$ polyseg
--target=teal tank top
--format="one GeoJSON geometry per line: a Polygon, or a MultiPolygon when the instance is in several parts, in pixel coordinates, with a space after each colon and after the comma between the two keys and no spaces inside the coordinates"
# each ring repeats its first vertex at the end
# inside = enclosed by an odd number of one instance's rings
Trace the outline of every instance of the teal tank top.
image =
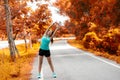
{"type": "Polygon", "coordinates": [[[49,50],[50,37],[43,36],[41,40],[41,43],[40,48],[44,50],[49,50]]]}

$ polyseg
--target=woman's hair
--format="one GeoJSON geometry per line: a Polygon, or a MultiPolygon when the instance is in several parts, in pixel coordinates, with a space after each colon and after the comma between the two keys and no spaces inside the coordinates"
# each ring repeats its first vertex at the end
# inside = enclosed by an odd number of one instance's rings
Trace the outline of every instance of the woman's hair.
{"type": "MultiPolygon", "coordinates": [[[[51,37],[53,35],[54,31],[49,30],[47,33],[48,36],[51,37]]],[[[51,40],[51,43],[53,43],[53,37],[51,40]]]]}
{"type": "Polygon", "coordinates": [[[54,41],[52,37],[51,42],[52,44],[54,41]]]}
{"type": "Polygon", "coordinates": [[[54,31],[51,31],[50,37],[53,35],[54,31]]]}
{"type": "MultiPolygon", "coordinates": [[[[50,36],[52,36],[54,32],[53,30],[50,36]]],[[[53,37],[51,40],[51,43],[53,43],[54,39],[53,41],[53,37]]]]}

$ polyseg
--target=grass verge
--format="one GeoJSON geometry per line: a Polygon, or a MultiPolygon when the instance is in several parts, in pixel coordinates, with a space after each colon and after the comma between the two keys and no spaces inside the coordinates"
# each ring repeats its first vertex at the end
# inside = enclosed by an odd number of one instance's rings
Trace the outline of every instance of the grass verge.
{"type": "Polygon", "coordinates": [[[26,53],[24,44],[18,45],[17,47],[19,51],[20,55],[20,57],[17,57],[15,61],[16,62],[11,62],[9,53],[9,49],[7,48],[1,49],[0,52],[0,80],[29,80],[31,74],[30,74],[32,67],[32,65],[34,58],[36,55],[39,48],[39,43],[35,44],[33,44],[33,48],[29,48],[29,46],[27,51],[26,53]]]}
{"type": "Polygon", "coordinates": [[[81,41],[73,40],[68,40],[68,43],[73,46],[80,49],[93,53],[95,55],[104,57],[109,59],[115,61],[120,64],[120,56],[113,55],[109,54],[106,52],[101,52],[95,51],[91,49],[87,49],[83,47],[85,46],[83,46],[81,41]]]}

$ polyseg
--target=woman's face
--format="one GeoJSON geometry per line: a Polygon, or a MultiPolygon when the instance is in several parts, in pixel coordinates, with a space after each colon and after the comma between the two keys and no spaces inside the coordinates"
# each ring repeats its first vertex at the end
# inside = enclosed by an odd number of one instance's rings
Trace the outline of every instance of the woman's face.
{"type": "Polygon", "coordinates": [[[52,31],[49,30],[47,33],[48,36],[51,36],[52,35],[52,31]]]}

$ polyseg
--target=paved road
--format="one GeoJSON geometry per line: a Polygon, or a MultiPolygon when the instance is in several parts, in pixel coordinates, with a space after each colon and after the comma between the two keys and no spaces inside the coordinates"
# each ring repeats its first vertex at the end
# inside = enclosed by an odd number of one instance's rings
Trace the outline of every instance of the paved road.
{"type": "MultiPolygon", "coordinates": [[[[68,44],[67,44],[66,40],[59,40],[61,41],[57,41],[52,45],[51,46],[51,50],[52,58],[56,73],[57,73],[57,78],[55,79],[51,77],[51,71],[47,62],[46,58],[44,58],[42,73],[43,78],[42,79],[38,79],[41,80],[120,80],[120,65],[115,63],[115,62],[101,57],[95,56],[92,54],[85,51],[80,50],[73,47],[68,44]]],[[[33,70],[31,72],[31,79],[29,80],[38,80],[37,78],[38,61],[38,57],[36,57],[33,66],[33,70]]]]}
{"type": "MultiPolygon", "coordinates": [[[[8,41],[0,41],[0,49],[8,47],[8,41]]],[[[15,40],[15,43],[16,45],[21,44],[26,42],[23,40],[15,40]]],[[[29,42],[28,39],[27,42],[29,42]]]]}

